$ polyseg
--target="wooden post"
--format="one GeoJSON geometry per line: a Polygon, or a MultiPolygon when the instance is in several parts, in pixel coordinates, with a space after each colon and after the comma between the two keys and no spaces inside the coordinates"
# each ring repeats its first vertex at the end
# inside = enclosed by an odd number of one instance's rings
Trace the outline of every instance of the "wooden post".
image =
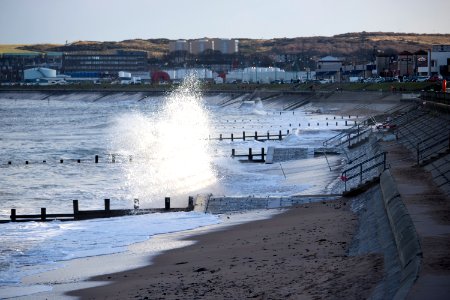
{"type": "Polygon", "coordinates": [[[194,210],[194,200],[193,196],[189,196],[188,199],[188,211],[190,211],[194,210]]]}
{"type": "Polygon", "coordinates": [[[289,135],[290,131],[291,130],[287,130],[287,135],[289,135]]]}
{"type": "Polygon", "coordinates": [[[134,207],[135,211],[137,208],[138,210],[140,206],[139,203],[139,199],[134,199],[134,207]]]}
{"type": "Polygon", "coordinates": [[[267,134],[267,140],[270,140],[270,135],[268,131],[267,134]]]}
{"type": "Polygon", "coordinates": [[[280,129],[279,132],[279,140],[282,140],[282,134],[280,129]]]}
{"type": "Polygon", "coordinates": [[[41,221],[46,221],[46,208],[41,208],[41,221]]]}
{"type": "Polygon", "coordinates": [[[261,159],[264,160],[265,154],[265,148],[261,148],[261,159]]]}
{"type": "Polygon", "coordinates": [[[234,141],[234,135],[235,134],[231,133],[231,141],[234,141]]]}
{"type": "Polygon", "coordinates": [[[81,163],[81,160],[79,159],[78,158],[77,163],[81,163]]]}
{"type": "Polygon", "coordinates": [[[165,197],[165,210],[170,210],[170,197],[165,197]]]}
{"type": "Polygon", "coordinates": [[[73,209],[74,219],[78,219],[77,218],[79,212],[79,209],[78,200],[73,200],[73,209]]]}
{"type": "Polygon", "coordinates": [[[255,134],[254,139],[257,140],[258,140],[257,130],[256,132],[255,130],[255,134]]]}
{"type": "Polygon", "coordinates": [[[219,135],[219,140],[222,141],[222,134],[219,135]]]}
{"type": "Polygon", "coordinates": [[[62,164],[63,163],[63,159],[60,159],[60,163],[62,164]]]}
{"type": "Polygon", "coordinates": [[[8,165],[11,165],[13,163],[10,161],[8,161],[8,165]]]}
{"type": "Polygon", "coordinates": [[[345,120],[345,126],[347,126],[347,120],[345,120]]]}
{"type": "Polygon", "coordinates": [[[106,212],[108,212],[109,214],[110,208],[110,199],[104,199],[105,211],[106,212]]]}
{"type": "Polygon", "coordinates": [[[25,164],[28,165],[29,163],[29,161],[26,161],[25,164]]]}
{"type": "Polygon", "coordinates": [[[235,155],[235,150],[233,147],[231,156],[234,157],[235,155]]]}
{"type": "Polygon", "coordinates": [[[245,134],[245,131],[243,131],[243,140],[244,142],[246,138],[245,134]]]}
{"type": "Polygon", "coordinates": [[[98,163],[98,155],[95,155],[95,163],[98,163]]]}
{"type": "Polygon", "coordinates": [[[10,218],[12,222],[15,222],[16,220],[16,209],[11,209],[11,214],[10,218]]]}
{"type": "Polygon", "coordinates": [[[250,161],[254,160],[253,159],[252,148],[249,148],[248,159],[250,161]]]}

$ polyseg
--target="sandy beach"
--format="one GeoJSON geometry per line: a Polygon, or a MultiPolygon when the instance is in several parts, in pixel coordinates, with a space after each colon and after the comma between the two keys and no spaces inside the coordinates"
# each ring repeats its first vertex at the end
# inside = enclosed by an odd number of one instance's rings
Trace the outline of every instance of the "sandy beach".
{"type": "Polygon", "coordinates": [[[240,299],[248,298],[265,299],[366,299],[382,277],[383,271],[383,261],[381,255],[348,256],[348,250],[357,226],[357,217],[349,210],[349,206],[343,199],[332,202],[308,204],[296,207],[269,219],[251,222],[192,237],[196,243],[186,247],[170,250],[154,258],[149,266],[123,272],[93,277],[93,281],[108,282],[103,286],[73,291],[67,295],[81,297],[81,299],[240,299]]]}

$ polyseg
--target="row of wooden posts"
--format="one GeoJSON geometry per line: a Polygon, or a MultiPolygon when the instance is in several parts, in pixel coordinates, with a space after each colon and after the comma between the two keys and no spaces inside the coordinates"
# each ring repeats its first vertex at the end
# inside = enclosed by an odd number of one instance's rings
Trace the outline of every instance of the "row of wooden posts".
{"type": "Polygon", "coordinates": [[[194,200],[192,196],[189,196],[188,201],[188,206],[184,208],[172,208],[170,197],[165,197],[165,204],[164,208],[139,209],[139,199],[134,199],[134,209],[111,209],[110,203],[110,199],[104,199],[104,210],[79,210],[79,205],[78,200],[73,200],[73,213],[48,214],[46,208],[41,208],[40,214],[21,215],[17,213],[16,209],[11,209],[10,220],[6,220],[0,221],[1,223],[10,222],[40,221],[67,220],[84,220],[98,218],[105,218],[130,215],[135,215],[161,212],[192,211],[194,208],[194,200]]]}
{"type": "MultiPolygon", "coordinates": [[[[59,163],[62,164],[66,161],[75,161],[76,163],[80,163],[83,161],[80,159],[69,159],[65,160],[63,159],[59,159],[59,163]]],[[[116,162],[117,154],[111,154],[111,162],[114,163],[116,162]]],[[[99,163],[99,155],[95,155],[94,159],[94,163],[99,163]]],[[[133,158],[130,154],[128,157],[128,161],[131,162],[132,162],[133,158]]],[[[30,164],[30,161],[26,160],[25,163],[26,165],[30,164]]],[[[8,165],[12,165],[12,161],[8,161],[7,163],[8,165]]],[[[47,160],[42,160],[42,163],[45,164],[47,163],[47,160]]]]}

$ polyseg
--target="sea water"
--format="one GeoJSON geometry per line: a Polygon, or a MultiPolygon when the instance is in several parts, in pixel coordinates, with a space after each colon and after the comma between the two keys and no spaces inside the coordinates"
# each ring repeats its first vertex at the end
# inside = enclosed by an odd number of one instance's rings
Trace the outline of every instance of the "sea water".
{"type": "MultiPolygon", "coordinates": [[[[336,130],[344,128],[343,123],[331,129],[324,126],[329,115],[316,115],[305,109],[280,113],[281,107],[265,108],[261,101],[244,105],[220,106],[228,97],[222,96],[207,97],[201,94],[193,82],[169,95],[150,97],[122,94],[104,97],[93,94],[73,94],[45,97],[39,93],[8,96],[0,100],[0,219],[9,219],[10,208],[15,208],[18,214],[38,214],[43,206],[49,213],[72,213],[72,200],[79,200],[80,210],[104,208],[102,199],[111,198],[111,208],[133,208],[134,199],[139,199],[140,207],[163,207],[165,195],[173,198],[173,206],[186,207],[188,196],[200,194],[282,196],[304,193],[310,194],[324,192],[324,186],[313,183],[313,179],[292,177],[289,181],[289,170],[297,167],[286,164],[286,170],[281,170],[282,165],[243,164],[230,156],[232,147],[240,152],[271,146],[319,148],[324,140],[336,134],[336,130]],[[276,134],[281,129],[285,135],[287,128],[291,133],[282,141],[256,141],[250,138],[245,141],[213,140],[209,138],[229,135],[242,136],[242,131],[276,134]],[[94,163],[95,154],[99,156],[99,163],[94,163]]],[[[3,289],[9,286],[19,286],[23,276],[53,268],[56,262],[78,258],[126,251],[128,245],[145,240],[153,235],[205,226],[219,222],[217,216],[193,212],[180,212],[73,222],[19,223],[0,224],[0,298],[3,289]]],[[[301,166],[307,175],[328,173],[324,159],[311,157],[301,166]]]]}

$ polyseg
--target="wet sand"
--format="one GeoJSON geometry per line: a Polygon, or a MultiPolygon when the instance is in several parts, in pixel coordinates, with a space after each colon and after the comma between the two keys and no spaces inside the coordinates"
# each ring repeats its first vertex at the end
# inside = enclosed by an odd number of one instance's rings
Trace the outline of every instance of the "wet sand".
{"type": "Polygon", "coordinates": [[[154,258],[151,265],[128,271],[95,277],[90,280],[107,283],[107,285],[69,292],[68,295],[81,297],[81,299],[240,299],[248,298],[263,299],[363,299],[368,297],[373,289],[382,277],[383,269],[383,260],[380,255],[348,256],[348,249],[357,226],[357,219],[343,199],[333,202],[309,204],[290,209],[286,212],[265,220],[261,220],[226,228],[222,230],[191,237],[196,243],[187,247],[170,250],[154,258]]]}

